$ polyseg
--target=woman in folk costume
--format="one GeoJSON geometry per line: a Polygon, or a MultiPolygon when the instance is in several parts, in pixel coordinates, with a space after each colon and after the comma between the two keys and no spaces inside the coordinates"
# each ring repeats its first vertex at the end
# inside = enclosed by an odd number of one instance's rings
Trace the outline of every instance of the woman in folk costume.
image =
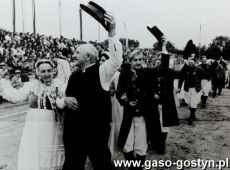
{"type": "MultiPolygon", "coordinates": [[[[120,73],[118,70],[113,77],[112,81],[111,82],[109,92],[110,92],[111,100],[112,118],[111,128],[109,142],[109,147],[110,151],[113,156],[117,156],[121,154],[119,147],[117,145],[118,137],[120,130],[122,120],[123,116],[123,108],[116,98],[117,86],[120,73]]],[[[100,65],[110,58],[111,53],[107,51],[103,51],[99,56],[99,63],[100,65]]]]}
{"type": "Polygon", "coordinates": [[[14,89],[6,82],[2,80],[0,86],[0,93],[3,97],[9,101],[16,103],[17,102],[28,100],[30,109],[28,110],[20,144],[18,159],[18,170],[61,170],[64,160],[63,131],[63,115],[60,109],[65,105],[61,101],[64,96],[65,89],[63,83],[56,79],[53,79],[53,63],[46,59],[41,59],[35,64],[36,72],[38,79],[33,80],[24,84],[22,88],[18,90],[14,89]]]}
{"type": "Polygon", "coordinates": [[[110,88],[111,101],[112,111],[112,120],[110,138],[109,143],[110,151],[113,156],[117,156],[121,154],[119,147],[117,145],[118,138],[122,121],[123,117],[123,107],[118,101],[116,97],[117,87],[120,73],[121,72],[117,71],[114,76],[111,83],[110,88]]]}
{"type": "Polygon", "coordinates": [[[71,71],[70,64],[67,60],[58,58],[54,60],[57,62],[57,69],[58,73],[57,74],[57,78],[61,80],[66,84],[67,84],[70,76],[71,75],[71,71]]]}
{"type": "MultiPolygon", "coordinates": [[[[117,156],[121,154],[120,150],[117,145],[117,142],[121,124],[123,116],[123,108],[118,101],[116,97],[117,86],[120,73],[121,72],[117,71],[112,79],[110,86],[110,90],[109,90],[111,98],[111,99],[112,119],[110,137],[109,141],[109,145],[110,151],[113,156],[117,156]]],[[[104,51],[99,54],[99,64],[102,65],[105,61],[109,59],[111,54],[110,53],[109,51],[104,51]]]]}

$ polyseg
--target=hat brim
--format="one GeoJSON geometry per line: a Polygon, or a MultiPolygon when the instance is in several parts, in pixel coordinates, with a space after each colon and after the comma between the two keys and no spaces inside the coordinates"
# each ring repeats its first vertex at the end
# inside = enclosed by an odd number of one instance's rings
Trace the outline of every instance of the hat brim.
{"type": "Polygon", "coordinates": [[[89,4],[93,6],[103,13],[104,14],[107,12],[100,6],[94,2],[92,1],[90,1],[89,4]]]}
{"type": "Polygon", "coordinates": [[[161,41],[163,34],[159,29],[155,26],[151,28],[148,26],[147,27],[147,28],[157,40],[159,43],[163,43],[161,41]]]}
{"type": "Polygon", "coordinates": [[[95,6],[95,2],[93,6],[92,4],[93,3],[89,4],[89,6],[85,6],[84,4],[80,4],[80,8],[83,10],[91,16],[96,20],[107,30],[108,30],[109,26],[110,25],[106,24],[104,17],[105,11],[104,9],[100,7],[99,9],[98,6],[99,5],[95,6]],[[96,12],[91,9],[92,8],[93,8],[96,9],[97,12],[96,12]],[[104,10],[101,10],[102,9],[104,10]],[[89,9],[90,6],[91,8],[90,7],[89,9]]]}

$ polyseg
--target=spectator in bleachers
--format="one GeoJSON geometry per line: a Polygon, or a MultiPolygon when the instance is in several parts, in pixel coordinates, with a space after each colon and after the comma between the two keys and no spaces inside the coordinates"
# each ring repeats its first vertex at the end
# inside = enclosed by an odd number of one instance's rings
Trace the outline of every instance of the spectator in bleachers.
{"type": "Polygon", "coordinates": [[[20,70],[16,70],[15,73],[14,78],[13,76],[11,84],[14,88],[18,89],[21,88],[24,84],[24,82],[28,82],[29,81],[29,77],[25,75],[22,75],[21,71],[20,70]]]}

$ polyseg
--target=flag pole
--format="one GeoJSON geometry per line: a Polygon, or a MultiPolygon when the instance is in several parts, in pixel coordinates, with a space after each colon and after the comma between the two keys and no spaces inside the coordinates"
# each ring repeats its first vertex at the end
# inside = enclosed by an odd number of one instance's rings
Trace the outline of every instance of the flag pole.
{"type": "Polygon", "coordinates": [[[98,22],[98,43],[100,43],[100,24],[98,22]]]}
{"type": "Polygon", "coordinates": [[[82,27],[82,11],[83,10],[79,9],[79,13],[80,21],[80,39],[82,42],[83,38],[82,27]]]}
{"type": "Polygon", "coordinates": [[[17,31],[16,30],[16,25],[15,27],[16,23],[15,9],[16,11],[15,4],[15,0],[11,1],[14,3],[12,4],[13,6],[12,14],[13,18],[13,32],[17,31]]]}
{"type": "Polygon", "coordinates": [[[59,33],[61,38],[62,31],[61,22],[61,18],[62,14],[61,11],[62,13],[61,8],[61,0],[59,0],[59,33]]]}
{"type": "Polygon", "coordinates": [[[36,37],[36,13],[35,0],[32,0],[32,4],[33,16],[33,31],[36,37]]]}
{"type": "Polygon", "coordinates": [[[25,28],[24,19],[24,0],[21,0],[21,4],[22,16],[22,21],[23,33],[25,32],[25,28]]]}
{"type": "Polygon", "coordinates": [[[126,38],[125,36],[126,40],[126,44],[125,42],[126,46],[126,50],[128,47],[128,38],[127,34],[126,21],[124,24],[125,34],[126,38]]]}
{"type": "Polygon", "coordinates": [[[200,50],[201,46],[201,25],[200,23],[199,36],[199,60],[201,56],[201,48],[200,50]]]}

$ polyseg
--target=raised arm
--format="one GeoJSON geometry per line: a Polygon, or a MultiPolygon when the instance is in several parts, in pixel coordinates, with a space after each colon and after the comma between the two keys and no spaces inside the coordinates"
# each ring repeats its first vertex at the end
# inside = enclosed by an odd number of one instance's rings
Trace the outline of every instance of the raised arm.
{"type": "Polygon", "coordinates": [[[5,99],[8,101],[15,103],[17,103],[23,101],[28,100],[29,95],[31,87],[33,82],[26,82],[22,88],[18,89],[13,88],[9,82],[3,79],[1,79],[0,82],[0,95],[5,99]]]}
{"type": "Polygon", "coordinates": [[[110,57],[105,63],[101,65],[99,70],[100,72],[100,78],[101,84],[104,90],[108,91],[109,89],[110,83],[114,75],[120,66],[121,66],[123,58],[122,57],[122,46],[120,42],[115,38],[116,32],[116,25],[114,17],[108,14],[105,14],[105,19],[108,23],[109,21],[110,26],[108,30],[108,34],[109,38],[108,37],[109,43],[109,47],[110,57]]]}

